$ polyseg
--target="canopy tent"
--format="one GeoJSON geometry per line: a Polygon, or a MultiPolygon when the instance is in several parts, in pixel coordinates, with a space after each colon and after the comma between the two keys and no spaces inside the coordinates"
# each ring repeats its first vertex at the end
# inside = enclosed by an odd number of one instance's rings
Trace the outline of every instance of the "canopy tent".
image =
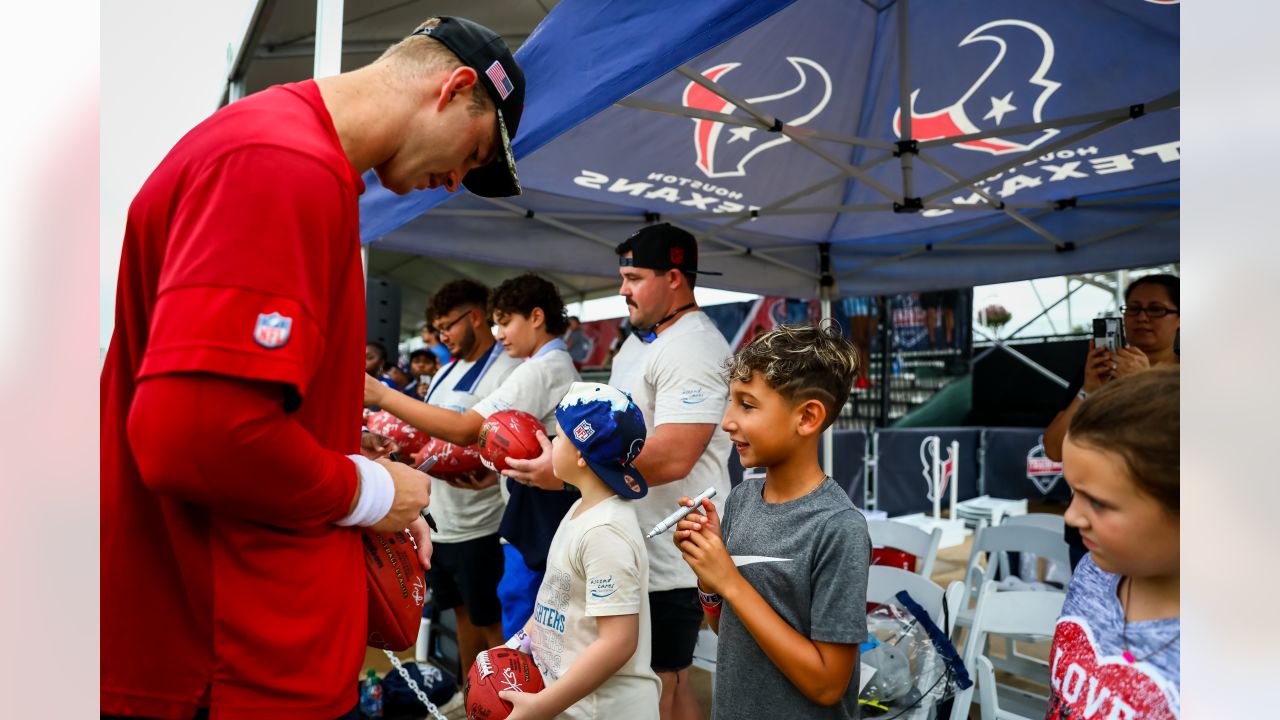
{"type": "Polygon", "coordinates": [[[616,271],[611,248],[642,223],[663,219],[697,234],[706,267],[726,272],[706,284],[729,289],[802,297],[816,297],[824,286],[843,296],[934,289],[1171,262],[1178,260],[1179,156],[1178,126],[1179,24],[1177,3],[1125,0],[1083,0],[1073,3],[982,0],[853,3],[843,0],[652,2],[564,0],[546,17],[516,54],[528,79],[527,107],[515,144],[524,195],[492,201],[438,190],[394,197],[370,177],[362,205],[362,238],[378,247],[434,257],[609,277],[616,271]]]}

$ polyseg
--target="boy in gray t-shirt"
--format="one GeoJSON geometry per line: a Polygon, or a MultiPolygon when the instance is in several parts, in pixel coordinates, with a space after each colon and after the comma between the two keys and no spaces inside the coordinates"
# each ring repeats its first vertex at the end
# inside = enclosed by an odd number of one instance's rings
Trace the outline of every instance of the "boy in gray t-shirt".
{"type": "Polygon", "coordinates": [[[824,473],[818,462],[818,442],[847,398],[856,370],[856,349],[835,327],[781,326],[755,339],[727,363],[731,398],[722,423],[747,467],[766,467],[766,478],[745,481],[729,494],[723,524],[710,501],[678,523],[674,541],[697,576],[703,609],[719,637],[712,717],[858,718],[858,645],[867,639],[865,604],[871,546],[865,519],[838,485],[824,473]]]}

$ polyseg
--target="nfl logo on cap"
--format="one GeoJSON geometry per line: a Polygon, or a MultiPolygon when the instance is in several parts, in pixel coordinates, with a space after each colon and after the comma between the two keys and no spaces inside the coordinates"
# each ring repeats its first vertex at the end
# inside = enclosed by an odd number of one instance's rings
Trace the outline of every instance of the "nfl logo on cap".
{"type": "Polygon", "coordinates": [[[262,313],[258,314],[253,336],[255,342],[263,347],[270,349],[278,348],[286,344],[290,335],[292,319],[281,315],[277,311],[269,314],[262,313]]]}

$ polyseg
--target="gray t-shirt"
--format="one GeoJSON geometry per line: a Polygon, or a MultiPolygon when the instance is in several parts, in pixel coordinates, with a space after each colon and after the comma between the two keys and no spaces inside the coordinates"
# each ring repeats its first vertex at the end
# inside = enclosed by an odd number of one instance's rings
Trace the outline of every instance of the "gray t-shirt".
{"type": "Polygon", "coordinates": [[[1047,717],[1142,718],[1150,720],[1176,718],[1180,716],[1180,618],[1130,622],[1125,630],[1122,607],[1117,592],[1120,576],[1101,570],[1087,554],[1079,564],[1071,581],[1061,615],[1058,619],[1050,659],[1051,704],[1047,717]],[[1136,663],[1129,663],[1123,654],[1125,636],[1136,663]]]}
{"type": "MultiPolygon", "coordinates": [[[[856,645],[868,639],[865,604],[871,546],[866,521],[837,483],[830,478],[808,495],[782,504],[767,504],[762,497],[764,478],[745,480],[729,494],[721,529],[726,546],[743,576],[786,623],[810,640],[856,645]]],[[[842,701],[826,708],[809,701],[772,662],[726,603],[720,620],[712,718],[726,720],[753,717],[820,718],[858,719],[858,662],[842,701]]]]}

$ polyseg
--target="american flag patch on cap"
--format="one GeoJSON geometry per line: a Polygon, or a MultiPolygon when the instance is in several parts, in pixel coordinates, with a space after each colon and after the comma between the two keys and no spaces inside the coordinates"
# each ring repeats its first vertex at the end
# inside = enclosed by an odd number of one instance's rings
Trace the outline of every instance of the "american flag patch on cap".
{"type": "Polygon", "coordinates": [[[494,61],[486,71],[486,74],[493,83],[501,99],[504,100],[510,95],[514,88],[512,83],[503,67],[499,61],[494,61]]]}

